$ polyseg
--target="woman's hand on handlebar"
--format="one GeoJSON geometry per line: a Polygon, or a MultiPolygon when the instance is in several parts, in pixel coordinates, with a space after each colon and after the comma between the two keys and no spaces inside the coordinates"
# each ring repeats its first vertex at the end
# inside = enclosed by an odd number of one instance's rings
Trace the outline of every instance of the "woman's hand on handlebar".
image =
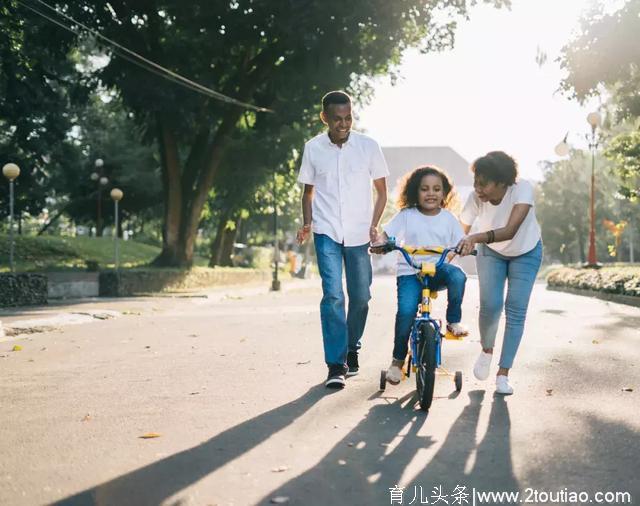
{"type": "Polygon", "coordinates": [[[475,249],[476,241],[473,235],[469,235],[460,240],[460,241],[454,250],[461,256],[466,256],[472,253],[475,249]]]}

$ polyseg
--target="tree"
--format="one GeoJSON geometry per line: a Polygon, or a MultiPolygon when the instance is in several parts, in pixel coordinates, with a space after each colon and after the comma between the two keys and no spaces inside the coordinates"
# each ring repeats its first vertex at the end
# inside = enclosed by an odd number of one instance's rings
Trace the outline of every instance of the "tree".
{"type": "MultiPolygon", "coordinates": [[[[547,164],[544,168],[544,179],[540,186],[536,201],[536,213],[541,225],[543,241],[547,255],[553,260],[565,263],[586,262],[590,224],[589,217],[590,175],[591,158],[589,153],[580,151],[572,151],[569,159],[547,164]]],[[[611,177],[610,169],[601,157],[596,163],[596,187],[595,206],[596,248],[598,257],[602,260],[609,257],[608,236],[602,220],[620,221],[620,208],[614,197],[617,184],[616,179],[611,177]]]]}
{"type": "Polygon", "coordinates": [[[562,86],[580,99],[596,94],[602,85],[608,87],[614,96],[614,101],[621,116],[626,117],[640,116],[640,51],[638,36],[640,32],[640,0],[627,0],[623,7],[613,13],[605,14],[603,5],[582,20],[582,33],[563,48],[561,64],[567,73],[562,86]]]}
{"type": "MultiPolygon", "coordinates": [[[[0,108],[0,166],[12,161],[21,167],[21,175],[16,181],[16,212],[19,216],[23,213],[38,215],[45,206],[51,180],[63,171],[69,158],[73,156],[71,147],[65,140],[73,122],[74,107],[83,103],[87,99],[86,80],[77,71],[70,53],[76,42],[74,37],[41,20],[26,20],[13,0],[0,4],[0,108]]],[[[0,195],[0,217],[6,216],[8,209],[8,192],[2,191],[0,195]]]]}
{"type": "MultiPolygon", "coordinates": [[[[450,46],[453,39],[454,17],[467,14],[465,1],[442,0],[437,2],[370,0],[354,0],[350,2],[329,2],[317,0],[255,0],[194,1],[186,8],[181,4],[167,1],[145,2],[115,0],[108,3],[84,0],[57,3],[58,7],[108,37],[156,62],[226,95],[273,109],[274,114],[256,113],[203,96],[133,65],[122,57],[122,50],[105,47],[112,58],[99,74],[106,86],[118,89],[126,106],[132,110],[149,135],[157,140],[162,168],[165,206],[164,245],[158,264],[187,265],[191,264],[194,243],[203,208],[221,167],[233,133],[243,125],[245,115],[252,129],[264,122],[276,128],[282,125],[309,125],[316,120],[320,95],[331,89],[348,88],[364,97],[367,90],[365,77],[391,72],[405,48],[415,46],[428,51],[450,46]]],[[[495,5],[506,5],[507,0],[493,0],[495,5]]]]}
{"type": "Polygon", "coordinates": [[[640,195],[640,130],[633,130],[633,131],[622,133],[614,137],[609,143],[605,151],[605,155],[612,163],[613,169],[622,182],[619,191],[622,196],[632,202],[637,202],[640,195]]]}

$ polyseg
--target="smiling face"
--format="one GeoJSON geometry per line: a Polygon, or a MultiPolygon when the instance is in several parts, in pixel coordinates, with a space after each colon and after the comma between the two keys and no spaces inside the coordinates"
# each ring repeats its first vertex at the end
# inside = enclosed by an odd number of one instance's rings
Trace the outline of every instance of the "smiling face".
{"type": "Polygon", "coordinates": [[[327,125],[332,142],[339,144],[344,143],[347,139],[352,126],[353,118],[352,119],[351,103],[345,104],[330,104],[325,111],[321,111],[321,120],[327,125]]]}
{"type": "Polygon", "coordinates": [[[503,198],[506,190],[506,186],[504,183],[500,183],[486,179],[485,177],[476,175],[474,179],[474,189],[481,202],[493,201],[491,202],[499,201],[503,198]]]}
{"type": "Polygon", "coordinates": [[[422,177],[418,189],[418,202],[419,210],[426,214],[437,214],[442,206],[445,196],[444,185],[441,177],[433,174],[429,174],[422,177]]]}

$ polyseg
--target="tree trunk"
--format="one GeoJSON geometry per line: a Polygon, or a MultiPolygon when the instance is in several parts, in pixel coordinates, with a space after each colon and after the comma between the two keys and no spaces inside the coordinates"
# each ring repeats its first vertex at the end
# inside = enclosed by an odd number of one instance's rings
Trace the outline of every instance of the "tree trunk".
{"type": "Polygon", "coordinates": [[[158,266],[181,266],[180,255],[179,234],[182,221],[182,215],[181,211],[182,205],[181,175],[177,143],[174,133],[170,128],[166,119],[158,118],[158,137],[160,150],[162,170],[165,207],[164,211],[163,242],[163,248],[160,254],[152,263],[158,266]]]}
{"type": "Polygon", "coordinates": [[[221,252],[222,252],[221,246],[223,238],[224,229],[226,228],[226,224],[228,220],[228,213],[225,213],[220,219],[219,223],[217,228],[215,237],[211,244],[210,252],[210,256],[209,267],[215,267],[216,265],[220,265],[221,252]]]}
{"type": "Polygon", "coordinates": [[[237,225],[234,229],[225,228],[223,232],[223,237],[221,247],[220,266],[233,266],[232,257],[236,237],[238,230],[237,225]]]}

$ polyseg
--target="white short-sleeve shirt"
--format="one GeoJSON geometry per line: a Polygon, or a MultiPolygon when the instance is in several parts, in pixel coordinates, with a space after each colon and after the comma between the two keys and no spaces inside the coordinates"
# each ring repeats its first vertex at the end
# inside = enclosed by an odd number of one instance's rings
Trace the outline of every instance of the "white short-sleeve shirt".
{"type": "Polygon", "coordinates": [[[358,246],[368,243],[373,209],[372,180],[387,177],[389,173],[381,148],[375,140],[361,133],[351,131],[348,140],[341,147],[331,142],[328,133],[319,134],[305,144],[298,181],[300,183],[314,186],[314,196],[312,205],[313,232],[320,234],[326,234],[333,240],[346,246],[358,246]]]}
{"type": "MultiPolygon", "coordinates": [[[[409,208],[399,211],[383,228],[387,235],[395,237],[399,243],[412,246],[436,247],[434,246],[452,247],[456,246],[464,235],[462,228],[456,217],[446,209],[441,209],[437,215],[433,216],[425,215],[415,208],[409,208]]],[[[397,269],[397,276],[410,275],[415,274],[415,269],[408,264],[400,253],[396,252],[398,256],[397,269]]],[[[436,256],[421,256],[417,255],[413,258],[417,264],[428,261],[434,262],[440,257],[436,256]]]]}
{"type": "Polygon", "coordinates": [[[540,227],[536,218],[534,206],[534,188],[528,181],[520,180],[508,187],[501,202],[497,205],[480,201],[475,192],[469,195],[460,217],[461,222],[472,227],[474,231],[485,232],[506,226],[514,206],[518,204],[527,204],[531,206],[528,213],[514,237],[510,240],[493,243],[486,245],[498,253],[507,256],[519,256],[532,250],[537,244],[541,237],[540,227]]]}

